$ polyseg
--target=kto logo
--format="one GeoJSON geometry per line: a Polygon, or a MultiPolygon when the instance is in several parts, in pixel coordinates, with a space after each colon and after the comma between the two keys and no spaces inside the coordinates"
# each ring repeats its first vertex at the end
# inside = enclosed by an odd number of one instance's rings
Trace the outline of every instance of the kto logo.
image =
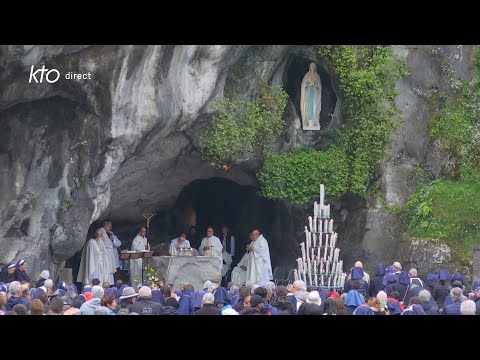
{"type": "Polygon", "coordinates": [[[49,83],[54,83],[58,80],[60,76],[60,72],[58,70],[54,69],[46,69],[44,64],[41,69],[37,69],[34,73],[34,66],[32,65],[29,79],[29,83],[32,83],[32,79],[33,79],[35,83],[42,83],[43,81],[44,75],[45,73],[45,80],[49,83]],[[38,81],[37,76],[40,71],[40,77],[38,81]],[[55,76],[56,73],[56,78],[55,76]]]}

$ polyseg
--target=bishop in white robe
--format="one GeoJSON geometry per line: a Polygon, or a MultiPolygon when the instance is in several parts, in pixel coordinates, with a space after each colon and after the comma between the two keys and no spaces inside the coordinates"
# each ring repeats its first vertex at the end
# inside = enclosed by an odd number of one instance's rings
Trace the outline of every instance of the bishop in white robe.
{"type": "Polygon", "coordinates": [[[250,234],[251,242],[247,247],[248,254],[247,269],[247,281],[249,280],[254,284],[262,286],[269,282],[273,278],[272,273],[271,263],[268,243],[258,229],[254,229],[250,234]]]}

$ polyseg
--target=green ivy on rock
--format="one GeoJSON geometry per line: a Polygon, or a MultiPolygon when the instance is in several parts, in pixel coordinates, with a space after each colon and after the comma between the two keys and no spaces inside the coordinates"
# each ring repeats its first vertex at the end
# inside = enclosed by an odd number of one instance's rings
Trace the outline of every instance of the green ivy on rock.
{"type": "Polygon", "coordinates": [[[282,131],[284,124],[283,116],[287,100],[287,95],[281,87],[266,84],[261,86],[257,96],[251,100],[247,100],[238,95],[223,98],[214,104],[215,115],[200,137],[200,148],[202,159],[210,161],[214,165],[219,167],[234,163],[235,159],[255,154],[266,156],[271,152],[282,131]]]}

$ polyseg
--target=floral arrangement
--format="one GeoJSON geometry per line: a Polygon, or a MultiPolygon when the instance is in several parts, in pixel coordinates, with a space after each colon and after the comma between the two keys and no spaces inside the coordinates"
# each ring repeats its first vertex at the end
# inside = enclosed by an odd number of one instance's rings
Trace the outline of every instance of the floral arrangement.
{"type": "Polygon", "coordinates": [[[157,285],[160,280],[160,277],[159,279],[158,275],[152,265],[148,265],[148,264],[144,266],[144,279],[151,281],[152,282],[151,286],[153,288],[151,289],[159,287],[157,285]]]}

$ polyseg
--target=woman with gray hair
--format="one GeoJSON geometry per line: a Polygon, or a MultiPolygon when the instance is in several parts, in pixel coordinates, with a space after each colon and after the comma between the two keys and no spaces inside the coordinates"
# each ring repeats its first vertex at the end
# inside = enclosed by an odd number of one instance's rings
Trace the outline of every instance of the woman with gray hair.
{"type": "Polygon", "coordinates": [[[476,309],[476,305],[474,301],[470,300],[464,300],[466,301],[462,301],[460,308],[461,315],[475,315],[476,309]]]}
{"type": "Polygon", "coordinates": [[[108,308],[104,306],[100,306],[96,308],[94,312],[94,315],[109,315],[109,308],[108,308]]]}
{"type": "Polygon", "coordinates": [[[215,299],[213,294],[208,292],[204,294],[202,301],[202,307],[194,313],[196,314],[194,315],[222,315],[222,314],[221,310],[214,306],[215,299]]]}

